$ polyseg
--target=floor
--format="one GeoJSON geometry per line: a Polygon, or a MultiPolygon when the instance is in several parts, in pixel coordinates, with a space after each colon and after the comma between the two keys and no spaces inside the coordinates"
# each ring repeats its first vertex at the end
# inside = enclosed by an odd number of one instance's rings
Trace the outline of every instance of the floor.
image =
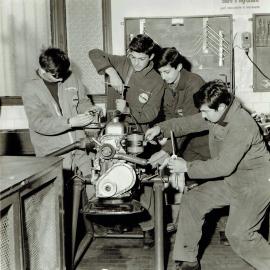
{"type": "MultiPolygon", "coordinates": [[[[92,270],[150,270],[154,269],[154,248],[147,250],[143,249],[143,239],[100,238],[96,238],[90,245],[76,269],[81,270],[91,269],[92,270]]],[[[201,266],[203,270],[252,270],[253,268],[239,258],[232,250],[230,246],[226,246],[220,243],[219,234],[215,228],[210,228],[211,233],[205,238],[203,246],[205,247],[202,252],[201,266]]],[[[174,270],[175,268],[172,258],[172,251],[175,235],[176,234],[171,234],[168,238],[164,253],[167,254],[167,261],[165,258],[165,270],[174,270]]]]}
{"type": "MultiPolygon", "coordinates": [[[[142,246],[142,239],[113,239],[97,238],[91,245],[85,254],[76,270],[84,270],[88,269],[95,270],[150,270],[154,269],[154,248],[149,250],[144,250],[142,246]]],[[[202,270],[251,270],[252,268],[235,255],[229,246],[220,245],[217,241],[212,241],[210,245],[207,248],[202,258],[201,262],[202,270]]],[[[169,255],[169,260],[165,268],[168,270],[174,270],[174,263],[171,258],[171,251],[169,255]]],[[[166,253],[169,250],[165,250],[166,253]]]]}

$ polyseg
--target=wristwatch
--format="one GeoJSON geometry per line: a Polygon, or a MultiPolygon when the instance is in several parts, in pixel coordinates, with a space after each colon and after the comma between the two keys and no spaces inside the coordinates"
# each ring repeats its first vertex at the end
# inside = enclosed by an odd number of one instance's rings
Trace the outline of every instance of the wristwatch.
{"type": "Polygon", "coordinates": [[[71,129],[72,127],[72,126],[70,122],[70,118],[67,119],[67,124],[68,124],[71,129]]]}

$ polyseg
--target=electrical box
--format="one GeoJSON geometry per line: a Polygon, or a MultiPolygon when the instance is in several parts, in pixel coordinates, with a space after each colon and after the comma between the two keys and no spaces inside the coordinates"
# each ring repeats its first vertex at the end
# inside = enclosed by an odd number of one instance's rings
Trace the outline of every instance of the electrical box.
{"type": "Polygon", "coordinates": [[[248,51],[251,47],[251,33],[249,32],[243,32],[241,36],[242,42],[242,48],[246,51],[248,51]]]}
{"type": "Polygon", "coordinates": [[[232,15],[221,15],[219,16],[178,17],[160,18],[125,18],[125,41],[126,49],[133,36],[137,34],[147,34],[162,47],[175,47],[190,63],[192,67],[191,71],[200,75],[206,82],[215,79],[220,79],[227,83],[232,88],[232,15]]]}

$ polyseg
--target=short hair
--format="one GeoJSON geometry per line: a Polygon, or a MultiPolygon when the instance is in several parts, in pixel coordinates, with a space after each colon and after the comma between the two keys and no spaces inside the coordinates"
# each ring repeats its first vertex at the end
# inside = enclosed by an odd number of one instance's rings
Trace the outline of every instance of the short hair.
{"type": "Polygon", "coordinates": [[[47,72],[53,73],[56,78],[61,78],[66,79],[70,74],[71,73],[69,69],[70,67],[70,62],[68,56],[65,52],[58,48],[51,48],[51,47],[44,50],[43,50],[39,57],[39,63],[41,67],[42,68],[47,72]]]}
{"type": "Polygon", "coordinates": [[[225,105],[229,105],[232,99],[232,95],[231,94],[228,90],[226,83],[220,80],[215,80],[205,83],[193,96],[194,104],[199,110],[202,105],[207,105],[209,108],[217,110],[220,104],[224,103],[225,105]]]}
{"type": "Polygon", "coordinates": [[[189,72],[191,69],[191,63],[182,55],[179,52],[175,47],[168,47],[166,48],[162,48],[160,52],[159,56],[156,60],[156,68],[158,69],[164,66],[169,65],[174,68],[176,69],[179,64],[182,64],[184,68],[188,70],[189,72]]]}
{"type": "Polygon", "coordinates": [[[140,53],[144,53],[148,55],[149,56],[156,53],[160,48],[160,46],[155,42],[149,36],[145,34],[138,34],[132,39],[128,47],[130,52],[131,51],[132,51],[140,53]]]}

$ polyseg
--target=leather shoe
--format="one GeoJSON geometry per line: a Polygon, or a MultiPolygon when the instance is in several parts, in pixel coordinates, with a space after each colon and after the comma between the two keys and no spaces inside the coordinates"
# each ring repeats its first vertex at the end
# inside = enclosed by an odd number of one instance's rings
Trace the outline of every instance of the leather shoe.
{"type": "Polygon", "coordinates": [[[145,249],[149,249],[153,247],[155,243],[154,236],[154,229],[150,230],[144,231],[143,248],[145,249]]]}
{"type": "Polygon", "coordinates": [[[220,244],[227,246],[230,246],[230,244],[226,236],[224,231],[220,231],[219,233],[220,237],[220,244]]]}
{"type": "Polygon", "coordinates": [[[201,269],[200,265],[198,261],[194,262],[193,262],[180,261],[176,262],[176,270],[201,270],[201,269]]]}
{"type": "Polygon", "coordinates": [[[177,224],[173,223],[168,223],[166,229],[168,233],[173,233],[177,231],[177,224]]]}

